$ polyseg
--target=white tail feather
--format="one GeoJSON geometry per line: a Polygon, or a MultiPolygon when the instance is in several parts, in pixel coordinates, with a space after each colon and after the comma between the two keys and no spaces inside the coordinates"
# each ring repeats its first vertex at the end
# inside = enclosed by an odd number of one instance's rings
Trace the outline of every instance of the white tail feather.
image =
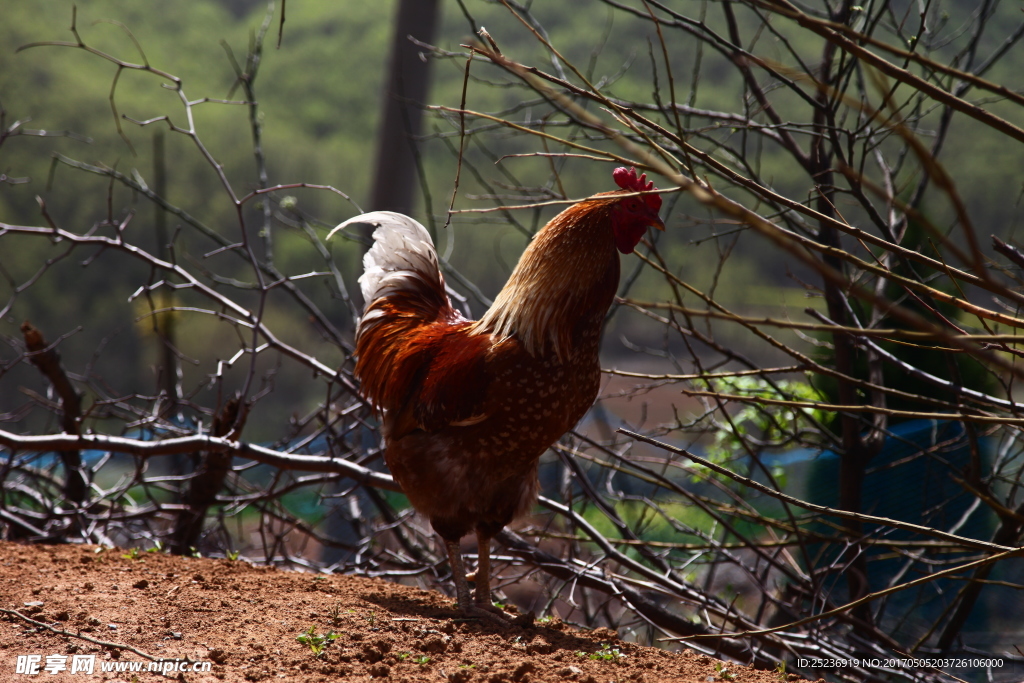
{"type": "Polygon", "coordinates": [[[410,280],[422,280],[436,282],[441,280],[436,251],[428,231],[417,221],[402,214],[386,211],[377,211],[360,215],[347,220],[336,227],[331,233],[355,223],[377,225],[372,235],[374,243],[364,256],[364,274],[358,279],[366,305],[393,292],[412,289],[410,280]]]}

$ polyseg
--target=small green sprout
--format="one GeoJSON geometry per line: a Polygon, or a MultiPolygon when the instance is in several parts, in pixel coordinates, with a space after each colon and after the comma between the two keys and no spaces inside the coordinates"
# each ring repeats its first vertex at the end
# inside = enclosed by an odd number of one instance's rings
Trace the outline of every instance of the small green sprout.
{"type": "Polygon", "coordinates": [[[597,661],[619,661],[627,656],[621,652],[619,648],[613,648],[606,643],[601,643],[601,649],[593,653],[588,653],[581,651],[577,651],[573,654],[580,658],[588,658],[597,661]]]}
{"type": "Polygon", "coordinates": [[[431,660],[429,656],[425,655],[421,655],[414,660],[415,663],[422,666],[429,664],[431,660]]]}
{"type": "Polygon", "coordinates": [[[731,672],[723,662],[718,662],[715,664],[715,668],[718,673],[718,677],[722,679],[722,680],[731,681],[735,679],[735,675],[731,672]]]}
{"type": "Polygon", "coordinates": [[[326,634],[316,634],[316,625],[312,625],[307,631],[296,637],[298,642],[309,647],[314,657],[318,658],[322,655],[329,644],[341,636],[333,631],[326,634]]]}
{"type": "Polygon", "coordinates": [[[601,649],[596,652],[589,655],[590,660],[605,661],[618,661],[626,657],[621,652],[619,648],[613,648],[609,645],[605,643],[601,643],[601,649]]]}
{"type": "Polygon", "coordinates": [[[141,553],[140,549],[138,547],[134,547],[129,549],[126,553],[122,554],[122,558],[132,560],[136,560],[140,557],[141,553]]]}

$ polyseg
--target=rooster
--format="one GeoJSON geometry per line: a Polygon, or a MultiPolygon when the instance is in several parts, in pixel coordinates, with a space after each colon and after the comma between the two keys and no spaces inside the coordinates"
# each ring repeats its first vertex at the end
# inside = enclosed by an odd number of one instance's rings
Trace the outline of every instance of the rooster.
{"type": "Polygon", "coordinates": [[[658,213],[662,201],[651,183],[633,169],[617,168],[612,177],[621,190],[600,193],[571,206],[553,218],[532,240],[490,309],[477,322],[466,319],[450,304],[432,240],[423,225],[404,215],[379,210],[349,219],[328,234],[355,223],[377,225],[359,282],[366,304],[356,332],[356,373],[362,395],[381,413],[386,464],[416,510],[425,515],[446,545],[460,610],[468,616],[491,617],[505,614],[491,605],[489,541],[515,518],[529,511],[538,493],[537,465],[541,454],[584,416],[598,394],[600,332],[620,280],[619,252],[631,254],[649,226],[665,229],[658,213]],[[479,551],[476,577],[466,577],[459,541],[475,531],[479,551]],[[471,599],[469,579],[475,579],[475,599],[471,599]]]}

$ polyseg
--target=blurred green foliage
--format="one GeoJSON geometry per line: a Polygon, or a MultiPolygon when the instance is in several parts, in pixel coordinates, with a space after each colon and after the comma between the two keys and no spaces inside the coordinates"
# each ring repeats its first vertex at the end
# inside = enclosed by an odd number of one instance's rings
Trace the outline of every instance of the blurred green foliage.
{"type": "MultiPolygon", "coordinates": [[[[826,425],[832,421],[832,413],[818,408],[800,407],[780,402],[801,402],[813,404],[824,402],[826,398],[808,382],[781,379],[771,383],[754,375],[711,380],[711,390],[719,394],[741,396],[748,399],[765,399],[776,403],[748,403],[729,417],[728,421],[721,420],[706,453],[708,459],[743,475],[751,476],[752,456],[761,454],[762,449],[784,450],[797,446],[792,434],[802,434],[812,438],[821,425],[826,425]],[[752,444],[759,445],[755,453],[746,451],[752,444]]],[[[714,475],[705,467],[695,463],[692,478],[695,482],[714,475]]],[[[785,486],[785,470],[780,467],[772,467],[771,474],[781,488],[785,486]]],[[[733,481],[721,476],[723,482],[735,486],[733,481]]]]}

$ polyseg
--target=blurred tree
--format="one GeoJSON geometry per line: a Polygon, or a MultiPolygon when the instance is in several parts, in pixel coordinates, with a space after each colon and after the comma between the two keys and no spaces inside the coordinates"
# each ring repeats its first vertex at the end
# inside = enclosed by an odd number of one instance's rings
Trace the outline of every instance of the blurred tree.
{"type": "Polygon", "coordinates": [[[415,176],[417,167],[415,140],[422,130],[422,104],[426,99],[429,87],[430,61],[421,57],[419,48],[410,38],[426,43],[433,43],[440,12],[440,0],[400,0],[397,8],[390,52],[387,81],[382,102],[382,123],[378,135],[375,171],[370,206],[373,210],[389,210],[410,214],[413,209],[415,176]]]}

